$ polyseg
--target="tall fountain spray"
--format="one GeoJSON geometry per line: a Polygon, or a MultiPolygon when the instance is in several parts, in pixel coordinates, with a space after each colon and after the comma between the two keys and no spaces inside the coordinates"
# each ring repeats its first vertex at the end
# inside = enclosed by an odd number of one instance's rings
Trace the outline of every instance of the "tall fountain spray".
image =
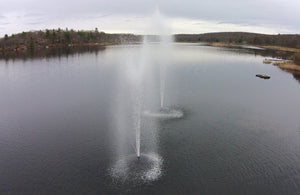
{"type": "Polygon", "coordinates": [[[164,106],[164,100],[165,84],[165,66],[161,66],[160,71],[160,107],[163,108],[164,106]]]}
{"type": "Polygon", "coordinates": [[[175,114],[170,109],[164,113],[160,113],[161,108],[165,108],[166,75],[167,67],[170,62],[172,43],[172,37],[164,19],[157,9],[149,25],[151,29],[146,31],[159,36],[144,36],[142,45],[137,45],[125,46],[121,51],[124,55],[124,59],[118,59],[121,64],[117,69],[119,73],[117,77],[119,82],[116,93],[116,100],[112,107],[114,117],[113,126],[116,130],[117,148],[117,160],[110,170],[110,174],[114,177],[122,180],[155,180],[161,175],[162,159],[158,154],[158,138],[159,122],[160,118],[171,118],[175,114]],[[130,155],[134,145],[135,155],[130,155]]]}
{"type": "Polygon", "coordinates": [[[141,133],[141,105],[138,105],[136,124],[135,130],[136,136],[136,154],[139,159],[140,155],[140,143],[141,139],[140,141],[141,137],[140,139],[141,133]]]}
{"type": "Polygon", "coordinates": [[[156,9],[153,16],[152,20],[152,24],[151,26],[154,31],[155,34],[159,35],[159,46],[158,50],[159,52],[159,56],[158,54],[159,59],[158,63],[160,72],[160,107],[163,108],[164,106],[165,101],[166,73],[166,69],[170,62],[171,53],[173,45],[173,36],[171,36],[171,31],[167,24],[166,19],[160,14],[159,9],[156,9]]]}

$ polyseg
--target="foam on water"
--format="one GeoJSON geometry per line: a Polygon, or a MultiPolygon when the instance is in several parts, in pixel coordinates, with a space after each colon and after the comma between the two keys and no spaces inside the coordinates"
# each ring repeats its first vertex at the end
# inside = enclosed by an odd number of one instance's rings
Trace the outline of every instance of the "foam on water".
{"type": "Polygon", "coordinates": [[[132,183],[150,182],[156,180],[161,176],[162,172],[162,162],[163,162],[162,158],[158,155],[153,153],[148,153],[150,154],[141,154],[139,158],[138,159],[136,155],[130,155],[119,160],[109,169],[109,173],[111,177],[116,181],[114,182],[128,183],[132,183]]]}

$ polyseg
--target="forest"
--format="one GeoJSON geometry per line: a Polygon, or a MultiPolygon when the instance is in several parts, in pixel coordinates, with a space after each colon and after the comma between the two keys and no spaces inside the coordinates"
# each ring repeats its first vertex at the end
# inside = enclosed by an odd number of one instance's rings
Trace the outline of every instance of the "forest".
{"type": "Polygon", "coordinates": [[[242,32],[220,32],[219,33],[215,33],[193,34],[179,34],[175,35],[175,40],[178,42],[214,42],[233,43],[238,44],[259,45],[268,45],[285,47],[296,48],[300,49],[300,35],[296,34],[282,34],[272,35],[252,33],[242,32]]]}
{"type": "Polygon", "coordinates": [[[58,28],[50,30],[49,29],[37,31],[24,32],[16,34],[12,34],[11,36],[6,35],[0,39],[0,52],[8,52],[24,50],[30,50],[44,48],[51,48],[76,46],[93,44],[94,45],[101,45],[116,44],[137,42],[141,40],[141,36],[137,35],[129,34],[109,34],[98,31],[97,27],[95,30],[89,31],[80,30],[76,31],[72,29],[71,30],[58,28]]]}

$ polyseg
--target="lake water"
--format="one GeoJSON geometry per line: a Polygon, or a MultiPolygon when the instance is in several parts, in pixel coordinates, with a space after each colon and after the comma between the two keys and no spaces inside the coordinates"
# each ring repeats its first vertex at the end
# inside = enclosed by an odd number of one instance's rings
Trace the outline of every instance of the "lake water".
{"type": "MultiPolygon", "coordinates": [[[[166,68],[165,85],[165,104],[170,107],[175,106],[184,110],[185,115],[182,119],[161,121],[157,127],[156,152],[161,158],[161,176],[148,182],[120,182],[111,176],[109,171],[113,164],[119,160],[116,154],[120,141],[115,139],[114,118],[115,101],[123,101],[120,91],[120,74],[125,62],[130,57],[130,63],[135,63],[134,59],[138,58],[142,45],[132,45],[110,46],[92,52],[76,53],[66,56],[49,57],[23,60],[0,60],[0,193],[45,194],[106,194],[115,193],[144,194],[274,194],[300,194],[300,83],[291,75],[270,64],[263,64],[263,57],[247,50],[218,48],[194,44],[175,44],[171,55],[166,57],[169,64],[166,68]],[[271,79],[264,80],[254,76],[261,73],[271,74],[271,79]],[[115,100],[117,91],[120,99],[115,100]]],[[[155,59],[158,45],[153,43],[148,50],[151,59],[155,59]]],[[[142,154],[147,133],[141,134],[142,154]]]]}

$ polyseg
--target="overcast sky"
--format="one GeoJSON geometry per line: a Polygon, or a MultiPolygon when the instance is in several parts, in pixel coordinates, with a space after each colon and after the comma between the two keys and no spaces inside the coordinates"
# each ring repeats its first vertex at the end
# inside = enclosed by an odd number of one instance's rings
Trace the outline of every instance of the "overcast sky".
{"type": "Polygon", "coordinates": [[[44,29],[61,28],[93,30],[97,26],[99,30],[110,33],[115,32],[125,33],[146,34],[157,33],[152,31],[151,27],[155,10],[158,10],[162,16],[158,20],[163,21],[171,33],[198,33],[228,31],[242,31],[275,34],[280,33],[300,33],[300,0],[74,0],[70,1],[64,0],[0,0],[0,36],[9,35],[23,31],[44,29]]]}

